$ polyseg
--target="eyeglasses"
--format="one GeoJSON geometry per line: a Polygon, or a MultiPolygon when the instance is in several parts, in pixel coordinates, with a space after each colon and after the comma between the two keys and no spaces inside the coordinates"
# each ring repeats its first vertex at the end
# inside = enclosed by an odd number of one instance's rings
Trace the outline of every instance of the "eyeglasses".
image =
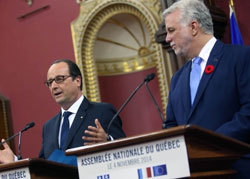
{"type": "Polygon", "coordinates": [[[53,79],[48,80],[44,82],[47,87],[51,87],[51,86],[53,82],[54,80],[55,82],[55,83],[59,84],[66,80],[67,78],[72,77],[70,75],[66,76],[62,75],[58,75],[60,76],[57,76],[53,79]]]}

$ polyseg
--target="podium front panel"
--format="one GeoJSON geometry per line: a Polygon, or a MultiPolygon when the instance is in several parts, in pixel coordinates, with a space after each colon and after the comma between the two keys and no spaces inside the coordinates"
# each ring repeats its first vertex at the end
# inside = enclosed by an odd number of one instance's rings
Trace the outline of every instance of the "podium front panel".
{"type": "Polygon", "coordinates": [[[18,161],[6,164],[1,164],[0,167],[0,179],[70,179],[78,179],[78,172],[77,168],[72,166],[46,160],[42,159],[32,159],[26,158],[28,159],[23,159],[18,161]]]}
{"type": "Polygon", "coordinates": [[[1,179],[31,179],[30,172],[28,167],[25,167],[21,168],[10,170],[4,172],[0,172],[0,175],[1,179]]]}
{"type": "Polygon", "coordinates": [[[178,137],[167,138],[129,146],[123,147],[116,149],[109,150],[97,152],[93,154],[83,155],[77,157],[79,175],[80,179],[113,179],[120,178],[118,179],[136,178],[140,179],[148,177],[156,177],[160,179],[186,177],[190,176],[189,166],[186,146],[184,136],[176,136],[178,137]]]}

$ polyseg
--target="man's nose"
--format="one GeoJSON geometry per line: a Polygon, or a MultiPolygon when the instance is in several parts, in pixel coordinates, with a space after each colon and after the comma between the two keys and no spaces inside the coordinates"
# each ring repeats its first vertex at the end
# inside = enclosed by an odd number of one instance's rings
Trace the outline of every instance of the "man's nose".
{"type": "Polygon", "coordinates": [[[170,33],[166,33],[166,37],[165,40],[167,43],[171,42],[171,38],[169,34],[170,33]]]}
{"type": "Polygon", "coordinates": [[[51,89],[57,88],[58,86],[58,84],[54,81],[56,80],[52,81],[52,82],[50,86],[51,89]]]}

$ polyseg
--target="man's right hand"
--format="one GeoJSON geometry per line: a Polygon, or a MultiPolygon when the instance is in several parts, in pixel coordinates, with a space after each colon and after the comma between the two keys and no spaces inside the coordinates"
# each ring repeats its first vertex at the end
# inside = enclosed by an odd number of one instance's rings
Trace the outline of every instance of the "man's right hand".
{"type": "MultiPolygon", "coordinates": [[[[4,149],[2,150],[0,150],[0,163],[9,163],[14,161],[14,154],[7,143],[3,143],[3,145],[4,149]]],[[[4,139],[2,139],[2,142],[4,142],[4,139]]]]}

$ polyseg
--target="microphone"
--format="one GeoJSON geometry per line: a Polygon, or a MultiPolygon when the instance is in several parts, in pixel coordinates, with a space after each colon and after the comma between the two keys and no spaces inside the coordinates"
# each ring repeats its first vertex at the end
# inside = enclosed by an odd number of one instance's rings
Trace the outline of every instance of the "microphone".
{"type": "Polygon", "coordinates": [[[110,127],[113,122],[123,109],[132,98],[135,94],[141,87],[144,83],[147,83],[153,79],[155,75],[156,74],[152,73],[148,75],[144,78],[144,79],[135,89],[123,104],[113,117],[109,123],[107,129],[107,134],[109,133],[110,127]]]}
{"type": "Polygon", "coordinates": [[[21,149],[20,151],[21,143],[21,138],[22,132],[26,131],[31,128],[35,126],[35,123],[33,122],[26,124],[25,128],[20,131],[7,139],[2,142],[0,142],[0,146],[1,146],[5,143],[12,139],[18,135],[19,136],[18,149],[18,156],[17,156],[19,160],[22,159],[21,154],[21,149]]]}
{"type": "MultiPolygon", "coordinates": [[[[163,129],[167,128],[165,126],[165,122],[163,114],[160,109],[160,108],[152,94],[152,93],[149,87],[148,86],[148,82],[146,82],[145,85],[147,90],[150,95],[153,102],[159,114],[163,124],[162,125],[162,129],[163,129]]],[[[153,75],[152,80],[154,77],[153,75]]]]}
{"type": "Polygon", "coordinates": [[[26,124],[25,128],[20,132],[22,132],[26,131],[30,128],[34,127],[35,125],[35,123],[33,122],[26,124]]]}
{"type": "Polygon", "coordinates": [[[148,83],[150,81],[154,79],[155,75],[155,73],[150,73],[152,74],[147,75],[144,80],[144,82],[148,83]]]}

